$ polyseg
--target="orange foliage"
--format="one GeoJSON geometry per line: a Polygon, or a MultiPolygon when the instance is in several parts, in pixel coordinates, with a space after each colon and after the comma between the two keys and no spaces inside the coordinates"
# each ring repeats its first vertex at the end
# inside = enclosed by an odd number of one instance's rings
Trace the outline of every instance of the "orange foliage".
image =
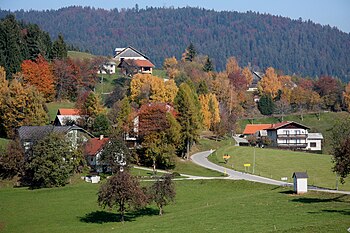
{"type": "Polygon", "coordinates": [[[27,85],[31,85],[36,87],[39,92],[43,94],[47,102],[53,99],[55,94],[54,77],[52,70],[49,63],[45,60],[43,56],[39,55],[35,62],[28,60],[23,61],[22,65],[21,65],[23,76],[23,80],[26,86],[27,85]]]}

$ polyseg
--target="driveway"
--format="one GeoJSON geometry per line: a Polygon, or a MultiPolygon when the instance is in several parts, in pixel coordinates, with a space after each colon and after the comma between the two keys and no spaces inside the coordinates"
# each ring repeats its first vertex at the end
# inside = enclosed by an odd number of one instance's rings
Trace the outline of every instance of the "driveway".
{"type": "MultiPolygon", "coordinates": [[[[294,186],[292,185],[294,184],[281,181],[271,179],[242,172],[237,171],[227,168],[220,166],[209,161],[207,158],[213,151],[203,151],[205,152],[200,152],[195,154],[191,156],[192,161],[198,165],[203,167],[223,173],[225,173],[228,175],[227,179],[240,180],[244,180],[274,185],[283,186],[294,186]]],[[[350,195],[350,191],[340,191],[321,188],[316,187],[312,186],[308,186],[309,191],[310,190],[319,191],[333,193],[337,193],[346,194],[350,195]]]]}

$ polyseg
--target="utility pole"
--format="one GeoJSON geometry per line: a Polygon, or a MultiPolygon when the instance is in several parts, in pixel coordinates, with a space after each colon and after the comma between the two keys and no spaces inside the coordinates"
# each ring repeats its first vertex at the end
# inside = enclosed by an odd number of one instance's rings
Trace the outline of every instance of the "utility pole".
{"type": "Polygon", "coordinates": [[[256,152],[256,147],[254,147],[254,151],[253,164],[253,172],[252,172],[254,175],[255,171],[255,166],[256,152]]]}

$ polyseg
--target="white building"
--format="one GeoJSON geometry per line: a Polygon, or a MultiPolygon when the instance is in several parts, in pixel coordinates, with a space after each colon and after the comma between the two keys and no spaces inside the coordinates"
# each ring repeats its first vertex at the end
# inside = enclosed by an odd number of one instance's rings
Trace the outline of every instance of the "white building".
{"type": "Polygon", "coordinates": [[[296,192],[298,194],[302,194],[307,192],[308,190],[307,186],[307,182],[308,176],[306,172],[294,172],[292,177],[294,180],[294,192],[296,192]]]}
{"type": "Polygon", "coordinates": [[[321,151],[322,149],[322,143],[323,139],[324,139],[322,134],[320,133],[309,133],[307,139],[307,145],[306,150],[317,151],[321,151]]]}
{"type": "Polygon", "coordinates": [[[98,72],[98,74],[114,74],[116,71],[116,63],[114,61],[111,61],[107,62],[103,64],[101,69],[98,72]]]}

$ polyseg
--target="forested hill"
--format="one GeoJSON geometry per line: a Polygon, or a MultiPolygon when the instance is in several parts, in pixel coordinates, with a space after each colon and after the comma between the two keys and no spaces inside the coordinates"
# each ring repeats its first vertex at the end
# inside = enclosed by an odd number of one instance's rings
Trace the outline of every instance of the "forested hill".
{"type": "MultiPolygon", "coordinates": [[[[287,74],[299,74],[303,76],[310,76],[333,75],[345,80],[350,80],[350,35],[330,26],[321,26],[310,21],[292,20],[288,18],[251,12],[243,13],[224,11],[220,12],[196,8],[159,8],[110,10],[76,7],[69,7],[57,10],[43,11],[15,11],[16,19],[37,24],[55,38],[61,32],[67,42],[79,47],[83,50],[88,50],[95,54],[106,55],[112,55],[115,47],[133,46],[149,56],[158,67],[162,65],[164,58],[174,56],[180,58],[186,47],[192,42],[199,53],[209,55],[218,70],[224,69],[227,57],[235,56],[243,67],[249,62],[262,70],[270,66],[283,71],[287,74]]],[[[0,17],[3,17],[10,12],[1,10],[0,17]]]]}

